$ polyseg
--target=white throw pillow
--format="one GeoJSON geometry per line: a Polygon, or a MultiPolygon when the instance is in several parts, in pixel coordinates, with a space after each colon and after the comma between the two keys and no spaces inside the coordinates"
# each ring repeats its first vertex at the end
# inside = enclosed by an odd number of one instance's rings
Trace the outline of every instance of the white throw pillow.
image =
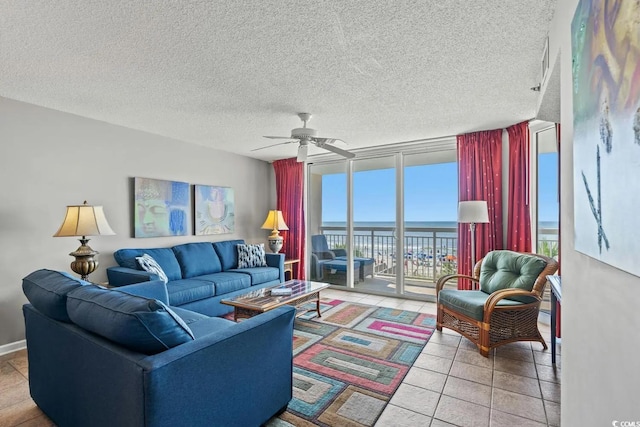
{"type": "Polygon", "coordinates": [[[162,280],[165,284],[168,282],[168,278],[163,270],[160,265],[156,262],[154,258],[147,254],[143,254],[142,256],[135,258],[143,270],[158,275],[160,280],[162,280]]]}
{"type": "Polygon", "coordinates": [[[238,268],[244,268],[263,267],[267,266],[266,262],[266,258],[264,248],[264,244],[246,245],[248,244],[237,244],[238,258],[238,268]]]}

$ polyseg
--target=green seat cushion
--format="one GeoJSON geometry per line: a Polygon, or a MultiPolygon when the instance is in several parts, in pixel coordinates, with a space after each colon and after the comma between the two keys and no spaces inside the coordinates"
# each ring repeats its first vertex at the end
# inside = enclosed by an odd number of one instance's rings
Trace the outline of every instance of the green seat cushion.
{"type": "MultiPolygon", "coordinates": [[[[513,288],[521,289],[531,291],[536,280],[547,264],[544,260],[536,256],[504,250],[496,250],[488,253],[482,261],[480,275],[479,279],[481,291],[490,294],[498,290],[513,288]]],[[[535,301],[532,297],[522,296],[515,296],[508,299],[527,303],[535,301]]]]}
{"type": "MultiPolygon", "coordinates": [[[[438,293],[438,302],[455,312],[463,314],[479,321],[483,321],[484,309],[484,304],[490,295],[482,291],[444,289],[438,293]]],[[[507,306],[513,306],[522,305],[521,302],[505,299],[503,299],[496,305],[500,307],[507,306]]]]}

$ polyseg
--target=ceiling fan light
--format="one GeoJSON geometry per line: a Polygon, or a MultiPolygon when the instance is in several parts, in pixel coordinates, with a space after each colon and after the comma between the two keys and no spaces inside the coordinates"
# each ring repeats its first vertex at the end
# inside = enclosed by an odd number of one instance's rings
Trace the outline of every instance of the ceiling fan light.
{"type": "Polygon", "coordinates": [[[308,146],[307,144],[303,145],[301,144],[298,149],[297,158],[297,162],[305,162],[307,158],[308,146]]]}

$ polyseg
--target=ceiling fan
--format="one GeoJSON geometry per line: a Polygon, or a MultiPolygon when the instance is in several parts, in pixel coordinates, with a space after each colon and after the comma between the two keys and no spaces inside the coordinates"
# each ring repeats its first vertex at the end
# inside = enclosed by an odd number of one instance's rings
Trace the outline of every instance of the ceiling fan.
{"type": "Polygon", "coordinates": [[[293,139],[293,140],[258,148],[250,151],[255,151],[268,148],[279,145],[299,142],[297,157],[297,162],[302,162],[306,161],[308,148],[309,143],[347,158],[354,158],[355,154],[331,145],[338,141],[345,142],[336,138],[327,138],[317,137],[317,131],[311,128],[307,128],[307,123],[311,118],[311,113],[299,113],[298,115],[303,122],[303,127],[292,129],[290,137],[274,136],[264,136],[265,138],[276,139],[293,139]]]}

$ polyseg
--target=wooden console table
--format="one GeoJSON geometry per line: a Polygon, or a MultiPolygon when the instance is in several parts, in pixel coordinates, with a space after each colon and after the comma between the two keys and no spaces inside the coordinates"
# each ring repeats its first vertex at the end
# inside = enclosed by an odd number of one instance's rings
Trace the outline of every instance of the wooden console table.
{"type": "Polygon", "coordinates": [[[557,306],[561,304],[562,296],[561,277],[556,275],[548,275],[547,278],[550,283],[551,287],[551,346],[552,364],[556,364],[556,336],[557,314],[557,306]]]}

